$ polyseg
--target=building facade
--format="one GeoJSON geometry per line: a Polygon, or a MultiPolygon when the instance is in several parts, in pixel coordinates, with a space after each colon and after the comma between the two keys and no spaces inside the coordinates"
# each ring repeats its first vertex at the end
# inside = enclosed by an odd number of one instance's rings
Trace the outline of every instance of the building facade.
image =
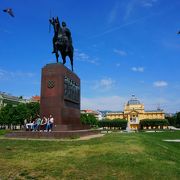
{"type": "Polygon", "coordinates": [[[120,112],[110,112],[106,113],[106,118],[112,120],[117,118],[124,119],[128,120],[128,128],[132,129],[130,130],[135,130],[139,128],[139,124],[142,119],[165,119],[165,114],[162,109],[158,109],[153,111],[145,111],[144,104],[140,103],[140,101],[133,95],[131,99],[126,103],[124,107],[124,111],[120,112]]]}
{"type": "Polygon", "coordinates": [[[19,97],[13,96],[9,94],[3,93],[5,92],[0,92],[0,109],[8,104],[17,105],[19,102],[20,104],[21,99],[19,97]]]}
{"type": "Polygon", "coordinates": [[[8,94],[4,92],[0,92],[0,110],[3,106],[4,108],[7,104],[11,104],[15,106],[20,103],[27,103],[30,102],[26,99],[24,99],[21,97],[14,96],[10,94],[8,94]]]}

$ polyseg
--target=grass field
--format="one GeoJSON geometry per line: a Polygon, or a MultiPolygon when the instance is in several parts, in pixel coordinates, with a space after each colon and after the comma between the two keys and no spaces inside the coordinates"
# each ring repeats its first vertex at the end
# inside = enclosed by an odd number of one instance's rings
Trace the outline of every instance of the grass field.
{"type": "Polygon", "coordinates": [[[29,140],[19,140],[3,139],[3,135],[0,136],[0,179],[94,179],[92,180],[99,179],[103,180],[110,179],[161,179],[166,180],[180,179],[180,143],[161,141],[164,139],[180,139],[180,131],[176,132],[146,133],[114,133],[108,134],[100,138],[97,138],[84,141],[51,141],[29,140]]]}

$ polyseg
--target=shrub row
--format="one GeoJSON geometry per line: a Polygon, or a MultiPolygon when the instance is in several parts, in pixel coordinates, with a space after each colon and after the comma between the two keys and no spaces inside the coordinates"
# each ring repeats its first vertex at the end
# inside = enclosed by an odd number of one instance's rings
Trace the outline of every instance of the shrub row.
{"type": "Polygon", "coordinates": [[[142,119],[144,120],[140,120],[140,126],[141,130],[143,127],[147,127],[152,126],[150,127],[157,126],[155,127],[160,126],[162,127],[163,126],[168,126],[169,124],[167,120],[165,119],[142,119]]]}
{"type": "Polygon", "coordinates": [[[104,127],[110,128],[114,127],[115,128],[124,129],[122,130],[126,129],[127,125],[127,120],[123,119],[115,119],[111,120],[108,119],[104,120],[98,122],[98,126],[101,127],[106,128],[104,127]]]}

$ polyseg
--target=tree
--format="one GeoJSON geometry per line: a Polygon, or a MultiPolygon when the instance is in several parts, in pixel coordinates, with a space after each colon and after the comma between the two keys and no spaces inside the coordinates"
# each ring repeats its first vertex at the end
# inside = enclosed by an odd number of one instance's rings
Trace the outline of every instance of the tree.
{"type": "Polygon", "coordinates": [[[84,124],[92,126],[97,125],[97,120],[95,116],[91,114],[81,114],[81,118],[80,119],[83,125],[84,124]]]}
{"type": "Polygon", "coordinates": [[[33,102],[28,104],[20,103],[18,105],[14,106],[11,104],[9,104],[4,107],[0,110],[0,125],[3,126],[8,125],[9,128],[13,127],[13,128],[17,126],[15,125],[24,125],[24,120],[31,120],[35,118],[36,118],[40,111],[40,104],[35,102],[33,102]]]}
{"type": "Polygon", "coordinates": [[[1,108],[0,113],[0,120],[1,126],[3,126],[7,125],[9,129],[12,123],[12,119],[13,109],[13,105],[11,104],[7,104],[5,107],[1,108]]]}
{"type": "Polygon", "coordinates": [[[40,104],[37,102],[32,102],[27,104],[26,104],[30,114],[30,117],[27,119],[35,119],[37,116],[38,115],[40,114],[40,104]]]}

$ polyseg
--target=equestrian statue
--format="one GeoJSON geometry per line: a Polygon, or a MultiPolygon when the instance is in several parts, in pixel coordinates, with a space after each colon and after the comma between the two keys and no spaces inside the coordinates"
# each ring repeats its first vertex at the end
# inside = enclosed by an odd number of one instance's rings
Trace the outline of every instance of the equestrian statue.
{"type": "Polygon", "coordinates": [[[66,62],[66,56],[68,56],[70,60],[71,64],[71,68],[73,72],[73,55],[74,49],[72,43],[72,39],[70,30],[66,27],[66,23],[64,22],[62,22],[62,27],[60,24],[58,17],[54,18],[49,19],[50,24],[53,26],[54,30],[53,45],[53,49],[52,54],[53,52],[56,56],[56,60],[58,64],[58,60],[59,56],[58,51],[60,51],[63,62],[64,65],[66,62]]]}

